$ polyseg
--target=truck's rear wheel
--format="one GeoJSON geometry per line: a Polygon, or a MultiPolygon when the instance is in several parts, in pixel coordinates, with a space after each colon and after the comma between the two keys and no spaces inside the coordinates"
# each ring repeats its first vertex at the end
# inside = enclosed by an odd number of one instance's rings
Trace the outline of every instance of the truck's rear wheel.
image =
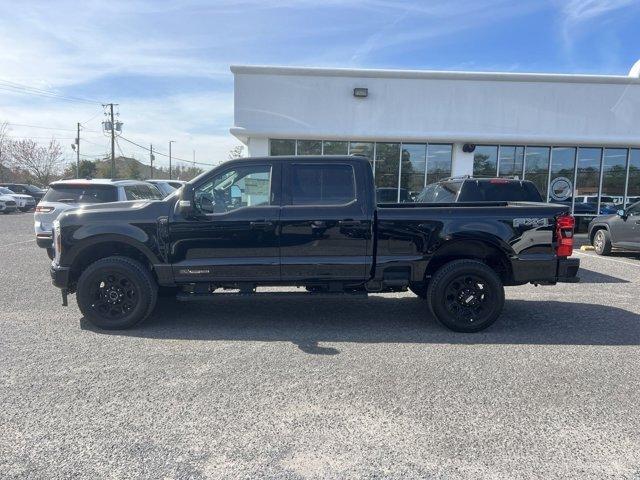
{"type": "Polygon", "coordinates": [[[498,275],[493,270],[483,263],[475,260],[457,260],[448,263],[441,267],[431,279],[427,296],[429,306],[436,319],[450,329],[459,332],[475,332],[485,329],[495,322],[501,313],[504,305],[504,287],[498,275]]]}
{"type": "Polygon", "coordinates": [[[96,261],[83,272],[78,281],[77,296],[78,305],[85,318],[98,327],[104,329],[124,329],[129,328],[141,322],[152,312],[157,300],[157,285],[151,273],[137,261],[124,257],[113,256],[96,261]]]}

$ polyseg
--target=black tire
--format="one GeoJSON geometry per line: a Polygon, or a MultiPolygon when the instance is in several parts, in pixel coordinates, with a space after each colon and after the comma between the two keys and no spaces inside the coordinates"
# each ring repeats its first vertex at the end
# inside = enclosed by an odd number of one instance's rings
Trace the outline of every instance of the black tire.
{"type": "Polygon", "coordinates": [[[114,256],[98,260],[87,267],[78,280],[77,297],[78,306],[86,319],[94,325],[102,329],[126,329],[137,325],[149,316],[156,304],[158,287],[156,281],[148,270],[142,264],[132,259],[118,256],[114,256]]]}
{"type": "Polygon", "coordinates": [[[428,304],[431,311],[438,321],[451,330],[459,332],[478,332],[492,325],[501,314],[504,304],[504,288],[501,280],[495,271],[480,261],[464,259],[452,261],[441,267],[430,280],[427,295],[428,304]]]}
{"type": "Polygon", "coordinates": [[[593,244],[596,254],[603,256],[609,255],[611,253],[612,249],[611,237],[609,231],[603,228],[596,231],[596,234],[594,235],[593,244]]]}
{"type": "Polygon", "coordinates": [[[428,288],[428,284],[422,284],[424,285],[413,284],[408,287],[411,292],[422,299],[427,299],[428,288]]]}

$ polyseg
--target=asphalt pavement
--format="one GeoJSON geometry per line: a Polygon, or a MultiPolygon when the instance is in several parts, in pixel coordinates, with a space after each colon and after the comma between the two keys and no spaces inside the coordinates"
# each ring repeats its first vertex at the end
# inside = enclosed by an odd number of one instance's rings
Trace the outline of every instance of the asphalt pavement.
{"type": "Polygon", "coordinates": [[[507,287],[505,313],[493,327],[479,334],[457,334],[444,329],[428,315],[425,303],[410,293],[375,295],[368,299],[226,298],[204,304],[184,304],[162,299],[151,318],[134,330],[109,333],[95,330],[82,320],[72,295],[69,307],[62,307],[60,293],[50,283],[47,254],[34,244],[31,214],[0,215],[0,478],[152,478],[406,478],[640,478],[640,255],[620,254],[605,258],[580,251],[582,283],[543,287],[507,287]]]}

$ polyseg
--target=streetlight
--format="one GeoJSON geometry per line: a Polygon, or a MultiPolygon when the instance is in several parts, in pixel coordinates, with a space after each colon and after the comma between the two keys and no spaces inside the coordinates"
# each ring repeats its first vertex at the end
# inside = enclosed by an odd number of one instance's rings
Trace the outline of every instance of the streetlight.
{"type": "Polygon", "coordinates": [[[172,143],[175,143],[175,141],[171,140],[169,142],[169,178],[171,181],[172,177],[172,143]]]}

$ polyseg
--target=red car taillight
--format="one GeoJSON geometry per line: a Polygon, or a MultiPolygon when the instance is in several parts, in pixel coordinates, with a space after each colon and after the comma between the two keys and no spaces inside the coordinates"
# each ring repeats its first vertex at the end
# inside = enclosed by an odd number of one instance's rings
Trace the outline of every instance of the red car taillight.
{"type": "Polygon", "coordinates": [[[54,207],[44,206],[36,206],[35,212],[40,213],[48,213],[54,210],[54,207]]]}
{"type": "Polygon", "coordinates": [[[560,215],[556,220],[556,240],[557,244],[556,249],[556,255],[559,257],[567,257],[572,255],[573,249],[574,231],[575,221],[574,217],[568,214],[560,215]]]}

